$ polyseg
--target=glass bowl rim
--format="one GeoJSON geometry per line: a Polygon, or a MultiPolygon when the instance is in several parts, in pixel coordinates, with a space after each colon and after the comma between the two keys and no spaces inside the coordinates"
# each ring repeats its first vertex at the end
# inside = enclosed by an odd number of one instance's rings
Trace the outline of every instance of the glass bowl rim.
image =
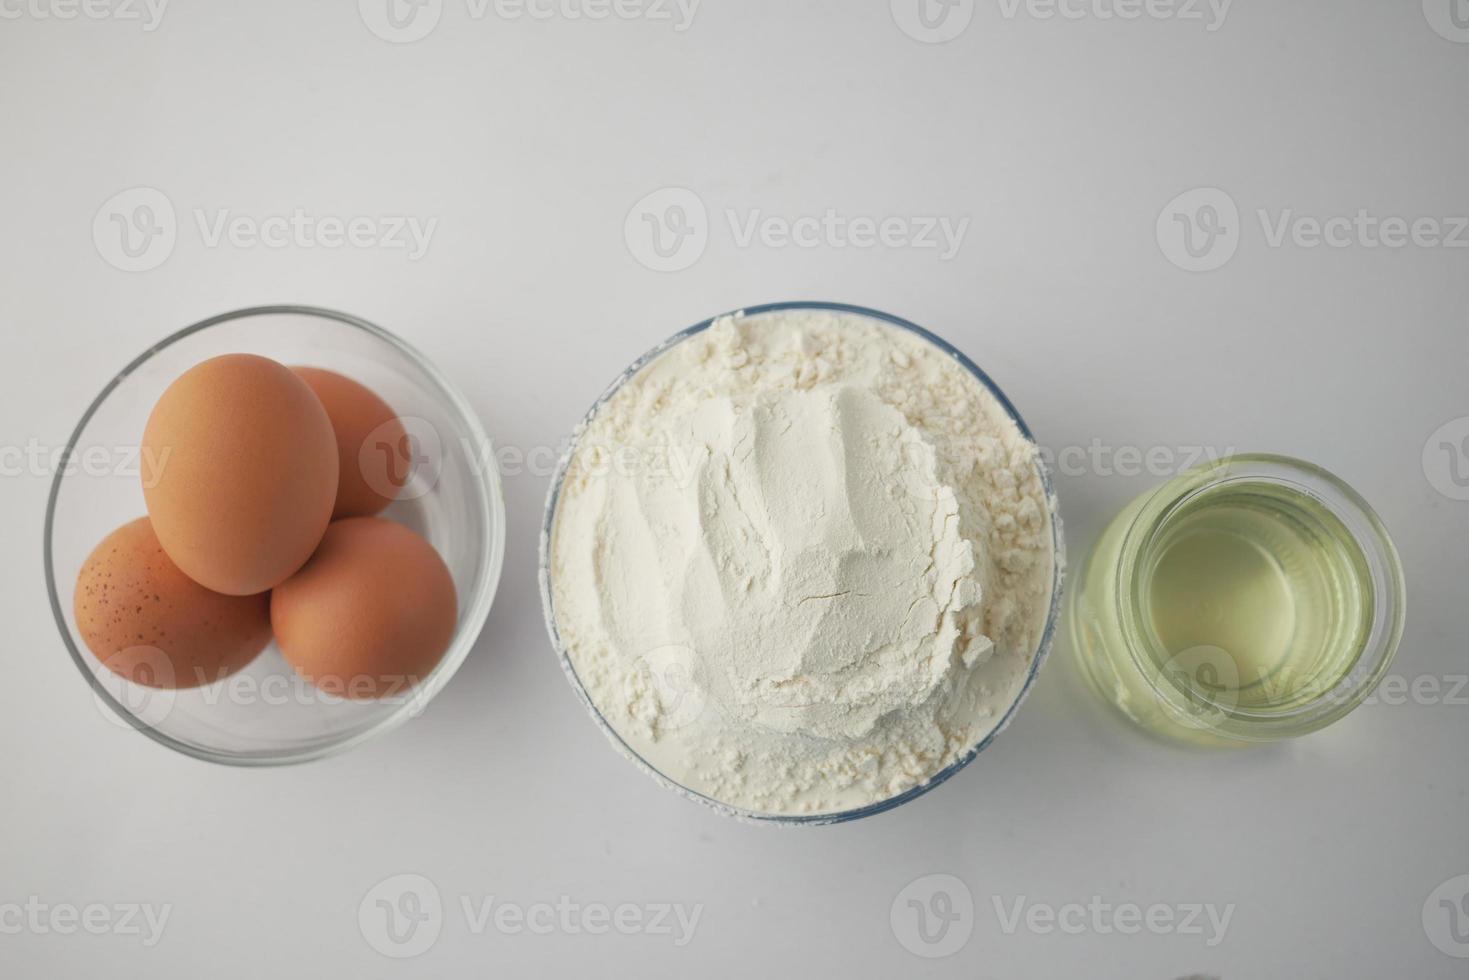
{"type": "Polygon", "coordinates": [[[490,441],[469,401],[447,377],[418,350],[393,333],[365,319],[327,308],[300,304],[276,304],[240,308],[203,319],[170,334],[134,358],[96,394],[74,428],[58,461],[47,500],[43,533],[43,565],[48,595],[55,622],[72,660],[91,687],[94,695],[121,719],[156,742],[182,754],[202,761],[243,768],[262,768],[303,763],[342,753],[394,728],[421,711],[444,688],[463,663],[483,630],[502,574],[505,545],[505,503],[498,469],[493,466],[470,467],[485,531],[475,576],[481,584],[466,607],[466,614],[441,662],[421,685],[379,721],[353,735],[306,749],[257,755],[238,755],[204,748],[175,737],[144,722],[112,695],[92,671],[89,658],[75,644],[58,591],[53,553],[56,511],[68,465],[86,428],[109,397],[132,374],[164,350],[189,337],[223,323],[260,316],[293,315],[329,320],[358,329],[396,350],[425,375],[440,398],[477,446],[489,447],[490,441]]]}
{"type": "Polygon", "coordinates": [[[836,302],[801,300],[747,306],[712,316],[680,331],[645,352],[615,378],[576,425],[555,470],[547,496],[540,538],[539,584],[546,627],[564,674],[595,722],[623,756],[665,788],[738,820],[769,825],[816,826],[843,823],[876,815],[897,808],[933,790],[967,766],[1007,728],[1032,689],[1041,668],[1052,649],[1063,603],[1065,568],[1064,534],[1052,474],[1032,432],[1009,398],[989,376],[954,345],[917,324],[897,316],[863,306],[836,302]],[[580,681],[557,628],[551,588],[550,551],[560,493],[571,460],[585,428],[606,403],[628,381],[672,347],[704,331],[725,317],[752,317],[764,314],[800,310],[834,312],[869,318],[916,335],[956,361],[992,395],[1028,442],[1037,448],[1035,463],[1046,499],[1052,531],[1053,571],[1050,600],[1043,631],[1019,690],[996,725],[959,758],[922,783],[889,798],[847,810],[820,814],[774,814],[740,808],[699,793],[666,776],[629,746],[603,716],[580,681]]]}

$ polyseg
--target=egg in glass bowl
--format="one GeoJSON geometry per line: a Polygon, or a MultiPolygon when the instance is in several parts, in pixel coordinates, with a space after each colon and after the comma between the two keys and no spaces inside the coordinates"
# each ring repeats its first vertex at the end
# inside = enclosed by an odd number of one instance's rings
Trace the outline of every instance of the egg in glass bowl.
{"type": "MultiPolygon", "coordinates": [[[[503,564],[505,523],[503,495],[491,445],[468,402],[436,368],[395,335],[355,316],[297,305],[249,308],[209,318],[168,336],[123,369],[88,406],[56,467],[44,527],[44,562],[50,601],[63,645],[87,682],[100,711],[175,750],[207,761],[244,766],[266,766],[306,761],[347,749],[418,714],[447,683],[468,655],[488,615],[503,564]],[[362,473],[354,472],[344,451],[340,468],[343,485],[373,480],[369,453],[381,447],[393,472],[392,498],[376,516],[350,516],[348,522],[388,522],[411,531],[437,555],[458,599],[442,632],[443,654],[426,674],[397,690],[370,690],[367,697],[315,683],[284,657],[278,641],[258,632],[259,604],[270,597],[212,597],[189,617],[168,619],[167,628],[222,638],[219,649],[198,650],[197,675],[159,678],[149,635],[126,658],[104,661],[93,651],[100,623],[95,604],[108,586],[137,599],[141,615],[145,597],[164,605],[165,595],[143,595],[139,581],[185,591],[190,582],[155,568],[135,582],[100,564],[119,546],[145,556],[162,554],[139,521],[150,512],[145,492],[168,469],[167,453],[150,452],[144,432],[162,395],[192,368],[227,355],[248,355],[295,367],[325,371],[357,383],[391,406],[397,420],[363,448],[362,473]]],[[[298,476],[294,471],[260,482],[265,490],[298,476]]]]}

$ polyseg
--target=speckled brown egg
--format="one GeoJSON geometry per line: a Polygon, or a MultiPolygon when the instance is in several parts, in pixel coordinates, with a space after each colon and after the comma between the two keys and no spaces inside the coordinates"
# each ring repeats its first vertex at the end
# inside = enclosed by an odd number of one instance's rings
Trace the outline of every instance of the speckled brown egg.
{"type": "Polygon", "coordinates": [[[383,698],[409,690],[432,672],[447,651],[457,626],[457,598],[452,576],[435,549],[414,531],[382,518],[366,517],[333,522],[309,563],[272,593],[271,617],[278,645],[297,673],[327,693],[357,699],[383,698]]]}
{"type": "Polygon", "coordinates": [[[109,669],[132,682],[160,688],[192,688],[221,679],[249,664],[270,643],[269,595],[227,596],[206,589],[181,572],[164,551],[146,517],[121,526],[98,545],[80,569],[73,604],[78,629],[89,650],[109,669]]]}
{"type": "Polygon", "coordinates": [[[294,367],[294,371],[310,386],[322,403],[332,424],[338,450],[339,480],[333,519],[377,514],[396,498],[403,482],[397,463],[408,455],[404,452],[405,429],[394,410],[374,392],[361,384],[336,372],[314,367],[294,367]]]}
{"type": "Polygon", "coordinates": [[[163,548],[183,572],[208,589],[231,595],[250,595],[268,590],[298,570],[311,555],[325,531],[335,505],[338,476],[337,444],[326,410],[309,386],[287,367],[264,357],[239,354],[212,358],[187,371],[164,392],[148,420],[143,440],[144,458],[151,461],[143,480],[148,513],[163,548]]]}

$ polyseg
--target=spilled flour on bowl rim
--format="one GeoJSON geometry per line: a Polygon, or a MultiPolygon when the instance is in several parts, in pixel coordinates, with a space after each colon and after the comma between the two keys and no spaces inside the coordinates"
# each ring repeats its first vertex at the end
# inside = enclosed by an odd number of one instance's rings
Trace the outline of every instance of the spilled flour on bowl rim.
{"type": "Polygon", "coordinates": [[[827,310],[789,310],[723,319],[661,353],[617,390],[578,433],[561,490],[548,557],[555,627],[586,695],[627,748],[672,781],[720,803],[761,814],[830,814],[881,802],[928,781],[968,752],[1000,722],[1023,688],[1049,611],[1054,568],[1051,518],[1035,451],[995,397],[951,356],[916,334],[861,315],[827,310]]]}

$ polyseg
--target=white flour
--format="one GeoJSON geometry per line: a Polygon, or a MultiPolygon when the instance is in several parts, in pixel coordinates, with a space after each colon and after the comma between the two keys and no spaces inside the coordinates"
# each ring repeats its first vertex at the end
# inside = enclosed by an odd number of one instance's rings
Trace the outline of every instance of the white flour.
{"type": "Polygon", "coordinates": [[[562,488],[549,556],[556,626],[578,677],[601,715],[631,749],[668,778],[717,802],[767,814],[831,813],[882,801],[932,778],[990,733],[1020,692],[1045,622],[1054,570],[1050,510],[1035,466],[1035,452],[994,398],[956,361],[918,336],[866,317],[826,311],[791,311],[723,320],[663,353],[621,388],[582,430],[562,488]]]}

